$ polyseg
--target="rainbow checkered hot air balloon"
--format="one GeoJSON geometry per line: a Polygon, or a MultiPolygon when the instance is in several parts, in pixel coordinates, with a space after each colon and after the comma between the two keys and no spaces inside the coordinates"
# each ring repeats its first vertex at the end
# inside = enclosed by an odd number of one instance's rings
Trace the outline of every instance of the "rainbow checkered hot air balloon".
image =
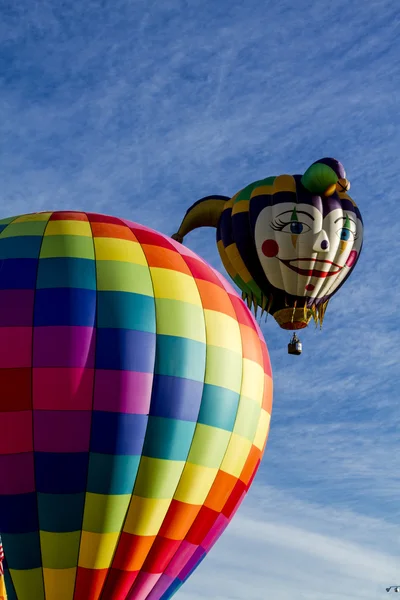
{"type": "Polygon", "coordinates": [[[5,554],[5,577],[8,600],[153,600],[170,598],[196,568],[225,529],[250,486],[263,453],[269,429],[272,399],[272,378],[267,348],[255,320],[228,282],[194,253],[171,239],[132,222],[97,214],[78,212],[46,212],[0,220],[0,528],[5,554]]]}

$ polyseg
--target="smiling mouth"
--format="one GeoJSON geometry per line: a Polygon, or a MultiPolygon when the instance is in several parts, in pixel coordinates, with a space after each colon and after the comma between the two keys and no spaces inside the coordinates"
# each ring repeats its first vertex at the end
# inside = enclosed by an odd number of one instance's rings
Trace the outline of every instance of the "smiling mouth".
{"type": "Polygon", "coordinates": [[[282,263],[293,271],[301,275],[311,277],[324,278],[336,275],[344,267],[330,261],[326,260],[308,258],[292,259],[289,260],[285,259],[281,259],[277,257],[282,263]],[[330,270],[326,271],[320,270],[316,268],[311,269],[309,268],[302,268],[299,266],[297,266],[293,263],[308,263],[306,264],[315,263],[320,263],[325,264],[330,266],[330,270]],[[331,267],[335,267],[332,269],[331,267]]]}

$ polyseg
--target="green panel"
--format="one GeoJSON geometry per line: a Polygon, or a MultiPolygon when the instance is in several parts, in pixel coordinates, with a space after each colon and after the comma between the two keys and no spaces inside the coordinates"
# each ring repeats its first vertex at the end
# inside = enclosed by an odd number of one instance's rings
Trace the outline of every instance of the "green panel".
{"type": "Polygon", "coordinates": [[[224,457],[231,435],[230,431],[225,430],[198,423],[196,429],[191,449],[188,458],[188,462],[199,465],[211,468],[219,468],[224,457]]]}
{"type": "Polygon", "coordinates": [[[89,532],[98,533],[116,533],[120,532],[124,520],[128,509],[131,498],[131,494],[121,495],[104,495],[88,493],[86,496],[84,521],[82,529],[89,532]]]}
{"type": "Polygon", "coordinates": [[[147,266],[139,265],[133,263],[125,262],[101,260],[96,262],[97,272],[97,285],[99,291],[113,291],[130,292],[147,295],[153,297],[153,287],[150,272],[147,266]]]}
{"type": "Polygon", "coordinates": [[[40,532],[41,544],[43,567],[51,569],[61,569],[77,567],[81,534],[81,530],[73,532],[61,533],[40,532]]]}
{"type": "Polygon", "coordinates": [[[146,498],[161,499],[171,499],[174,495],[185,464],[185,461],[174,461],[142,457],[136,482],[134,492],[135,495],[146,498]]]}
{"type": "Polygon", "coordinates": [[[205,377],[204,381],[209,384],[222,387],[236,392],[240,393],[242,377],[242,357],[241,355],[226,349],[209,345],[207,348],[207,360],[205,377]]]}
{"type": "Polygon", "coordinates": [[[74,258],[91,259],[95,259],[94,250],[93,239],[87,236],[67,235],[48,235],[44,236],[40,256],[40,258],[72,257],[74,258]]]}
{"type": "Polygon", "coordinates": [[[48,221],[30,221],[11,223],[1,234],[1,238],[13,237],[18,236],[38,236],[42,237],[46,228],[48,221]]]}
{"type": "Polygon", "coordinates": [[[43,575],[41,567],[30,570],[10,570],[10,572],[17,597],[21,600],[45,600],[43,582],[43,575]]]}
{"type": "Polygon", "coordinates": [[[205,343],[206,339],[205,331],[204,314],[202,307],[190,303],[169,299],[156,298],[157,333],[165,335],[176,336],[190,339],[205,343]]]}
{"type": "Polygon", "coordinates": [[[253,442],[258,425],[261,409],[260,405],[254,400],[241,396],[235,424],[234,429],[234,433],[239,435],[253,442]]]}

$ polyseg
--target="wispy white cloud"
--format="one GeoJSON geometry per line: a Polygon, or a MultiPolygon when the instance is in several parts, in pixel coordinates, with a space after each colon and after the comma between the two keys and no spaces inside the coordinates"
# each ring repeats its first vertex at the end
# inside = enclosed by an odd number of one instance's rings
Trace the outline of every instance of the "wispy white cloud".
{"type": "Polygon", "coordinates": [[[210,555],[208,562],[204,562],[182,590],[181,600],[196,600],[206,597],[212,597],[221,600],[264,600],[270,598],[285,600],[289,598],[343,600],[359,598],[374,600],[385,593],[385,587],[395,582],[398,572],[399,526],[382,520],[369,518],[350,511],[338,511],[297,501],[293,497],[262,486],[256,485],[252,496],[239,512],[236,519],[210,555]]]}

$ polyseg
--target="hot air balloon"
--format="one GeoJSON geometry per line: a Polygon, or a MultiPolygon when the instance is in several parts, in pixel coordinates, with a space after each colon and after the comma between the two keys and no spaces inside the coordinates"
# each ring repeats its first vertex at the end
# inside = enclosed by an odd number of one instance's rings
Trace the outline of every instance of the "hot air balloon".
{"type": "Polygon", "coordinates": [[[354,268],[362,249],[363,227],[360,211],[347,193],[350,187],[343,166],[336,159],[324,158],[312,164],[303,175],[282,175],[259,180],[247,186],[231,198],[226,196],[209,196],[200,200],[188,209],[179,229],[172,237],[179,242],[193,229],[203,226],[217,227],[217,246],[225,269],[240,289],[249,306],[270,313],[284,330],[298,330],[307,326],[311,318],[321,325],[330,299],[339,290],[354,268]]]}
{"type": "Polygon", "coordinates": [[[247,307],[226,280],[193,252],[164,235],[126,220],[90,213],[63,211],[38,213],[0,220],[0,528],[5,556],[4,568],[8,600],[165,600],[172,597],[209,551],[229,523],[252,482],[264,450],[269,429],[272,400],[272,380],[268,351],[259,328],[247,307]]]}

